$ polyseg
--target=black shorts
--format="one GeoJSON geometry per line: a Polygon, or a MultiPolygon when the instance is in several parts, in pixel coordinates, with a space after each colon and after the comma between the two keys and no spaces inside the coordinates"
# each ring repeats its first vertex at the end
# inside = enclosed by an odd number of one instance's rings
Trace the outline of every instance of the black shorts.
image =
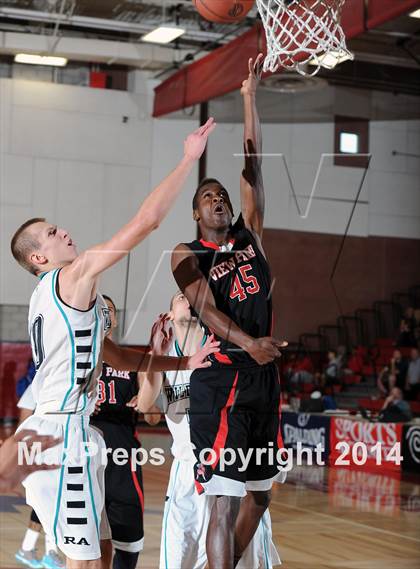
{"type": "Polygon", "coordinates": [[[278,460],[278,450],[283,448],[280,426],[280,383],[276,366],[271,364],[266,366],[249,367],[245,369],[225,368],[210,368],[197,370],[192,374],[190,382],[190,432],[196,458],[195,473],[196,487],[199,492],[215,495],[245,496],[246,490],[263,491],[269,490],[275,480],[284,481],[285,475],[278,460]]]}
{"type": "MultiPolygon", "coordinates": [[[[108,462],[105,472],[105,506],[111,530],[113,544],[116,548],[135,553],[143,549],[144,532],[143,525],[144,499],[141,465],[137,465],[133,471],[131,463],[118,465],[114,462],[111,452],[108,456],[108,462]]],[[[140,448],[140,443],[135,437],[130,428],[120,425],[98,421],[93,424],[102,430],[107,448],[115,449],[120,448],[126,449],[130,457],[132,448],[140,448]]]]}

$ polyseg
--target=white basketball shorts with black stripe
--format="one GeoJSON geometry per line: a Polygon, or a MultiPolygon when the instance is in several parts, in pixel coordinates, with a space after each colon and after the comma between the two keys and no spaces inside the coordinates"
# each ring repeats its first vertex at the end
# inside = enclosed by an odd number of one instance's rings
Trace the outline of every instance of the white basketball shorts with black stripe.
{"type": "MultiPolygon", "coordinates": [[[[100,546],[100,539],[110,539],[110,532],[104,508],[104,473],[106,462],[105,444],[100,432],[89,426],[89,416],[70,414],[65,415],[33,415],[21,424],[18,430],[31,429],[42,435],[49,435],[62,439],[62,443],[40,454],[40,460],[51,463],[58,462],[59,468],[52,470],[40,471],[30,474],[23,482],[26,492],[26,501],[35,511],[46,533],[54,537],[56,544],[66,557],[75,560],[93,560],[101,557],[100,546]]],[[[31,459],[31,448],[26,456],[20,455],[24,460],[31,459]]]]}

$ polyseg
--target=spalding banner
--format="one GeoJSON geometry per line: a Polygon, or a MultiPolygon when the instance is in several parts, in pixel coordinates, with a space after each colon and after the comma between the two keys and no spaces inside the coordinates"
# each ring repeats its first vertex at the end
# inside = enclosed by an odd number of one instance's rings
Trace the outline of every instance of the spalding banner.
{"type": "Polygon", "coordinates": [[[402,461],[402,431],[403,425],[399,423],[376,423],[335,417],[331,419],[330,440],[330,465],[337,466],[348,466],[366,468],[377,468],[391,470],[400,470],[402,461]]]}
{"type": "Polygon", "coordinates": [[[404,425],[403,448],[403,454],[404,460],[402,469],[419,473],[420,471],[420,426],[416,426],[404,425]]]}
{"type": "Polygon", "coordinates": [[[327,461],[329,452],[329,440],[330,418],[326,416],[304,413],[282,412],[283,441],[285,448],[296,448],[298,442],[302,443],[302,448],[314,450],[319,444],[322,448],[321,461],[327,461]]]}

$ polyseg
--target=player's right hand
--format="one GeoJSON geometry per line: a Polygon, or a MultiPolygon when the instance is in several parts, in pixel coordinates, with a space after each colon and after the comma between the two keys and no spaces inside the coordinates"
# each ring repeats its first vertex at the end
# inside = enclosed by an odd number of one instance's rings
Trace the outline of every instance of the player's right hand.
{"type": "Polygon", "coordinates": [[[19,443],[25,443],[30,453],[33,444],[39,444],[41,453],[63,441],[61,439],[46,435],[40,435],[34,430],[23,429],[23,430],[5,440],[0,449],[0,492],[9,492],[18,489],[20,483],[30,474],[37,471],[56,469],[61,465],[57,464],[47,464],[43,463],[39,464],[34,463],[32,464],[26,462],[18,463],[19,457],[19,443]]]}
{"type": "Polygon", "coordinates": [[[188,358],[188,362],[187,369],[192,370],[196,369],[209,367],[212,365],[210,361],[207,360],[207,358],[210,354],[215,353],[220,351],[219,347],[221,342],[215,340],[212,334],[206,341],[202,348],[193,355],[188,358]]]}
{"type": "Polygon", "coordinates": [[[149,343],[153,354],[158,355],[164,355],[168,353],[172,344],[173,338],[173,330],[171,326],[169,316],[166,312],[165,314],[160,314],[159,317],[153,325],[149,343]]]}
{"type": "Polygon", "coordinates": [[[195,160],[199,159],[203,153],[206,146],[207,141],[208,137],[212,131],[216,128],[216,124],[212,116],[207,122],[188,136],[184,142],[184,152],[185,156],[189,157],[195,160]]]}
{"type": "Polygon", "coordinates": [[[271,362],[277,357],[281,356],[279,349],[288,345],[288,342],[279,340],[272,337],[261,337],[253,340],[250,345],[246,350],[249,354],[260,366],[271,362]]]}

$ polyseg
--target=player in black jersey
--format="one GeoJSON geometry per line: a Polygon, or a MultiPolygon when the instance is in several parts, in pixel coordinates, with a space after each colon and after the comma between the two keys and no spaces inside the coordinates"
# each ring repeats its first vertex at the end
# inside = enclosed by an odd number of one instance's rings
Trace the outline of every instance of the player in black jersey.
{"type": "Polygon", "coordinates": [[[274,359],[280,355],[279,349],[284,343],[272,337],[271,275],[261,243],[264,208],[264,193],[261,168],[262,139],[255,99],[256,88],[261,74],[263,57],[261,53],[255,61],[249,60],[249,77],[243,82],[241,91],[244,101],[245,126],[244,130],[245,166],[241,178],[241,215],[232,226],[233,210],[227,191],[217,179],[205,179],[200,183],[193,200],[193,215],[198,224],[202,239],[176,246],[172,258],[172,268],[175,279],[207,331],[214,333],[221,342],[220,353],[212,354],[212,367],[194,371],[190,381],[190,432],[196,455],[195,477],[197,489],[216,496],[207,535],[207,555],[210,569],[230,569],[235,566],[252,537],[269,502],[273,480],[285,480],[276,460],[277,450],[283,447],[280,429],[280,386],[274,359]],[[222,460],[224,449],[232,449],[234,454],[225,454],[226,462],[222,460]],[[242,457],[249,455],[250,461],[246,464],[242,457]]]}
{"type": "MultiPolygon", "coordinates": [[[[105,506],[111,529],[112,541],[114,548],[113,569],[135,569],[140,551],[143,549],[143,518],[144,502],[141,466],[137,465],[133,472],[130,464],[117,465],[113,460],[109,460],[105,472],[105,506]]],[[[97,411],[91,418],[91,424],[101,430],[108,449],[113,449],[121,448],[126,450],[130,456],[132,448],[137,448],[141,445],[135,435],[136,417],[135,411],[127,406],[137,394],[139,388],[138,381],[138,374],[134,372],[117,370],[104,362],[102,376],[98,383],[98,390],[97,411]]],[[[108,337],[112,338],[112,332],[117,325],[115,304],[108,296],[103,295],[110,311],[111,327],[108,337]]]]}

